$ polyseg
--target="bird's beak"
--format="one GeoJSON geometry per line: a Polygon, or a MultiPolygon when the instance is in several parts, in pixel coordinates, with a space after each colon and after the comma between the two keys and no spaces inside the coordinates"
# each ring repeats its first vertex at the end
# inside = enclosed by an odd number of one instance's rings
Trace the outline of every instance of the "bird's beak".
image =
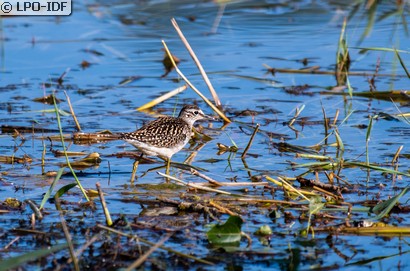
{"type": "Polygon", "coordinates": [[[208,120],[217,121],[218,119],[212,116],[208,115],[203,114],[205,115],[203,115],[204,119],[208,120]]]}

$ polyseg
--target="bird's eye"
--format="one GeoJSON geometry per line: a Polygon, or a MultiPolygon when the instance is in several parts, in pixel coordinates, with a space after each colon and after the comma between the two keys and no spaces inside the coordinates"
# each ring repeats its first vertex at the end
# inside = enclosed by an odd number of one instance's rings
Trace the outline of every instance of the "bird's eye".
{"type": "Polygon", "coordinates": [[[198,111],[194,111],[194,114],[197,115],[198,115],[199,112],[198,111]]]}

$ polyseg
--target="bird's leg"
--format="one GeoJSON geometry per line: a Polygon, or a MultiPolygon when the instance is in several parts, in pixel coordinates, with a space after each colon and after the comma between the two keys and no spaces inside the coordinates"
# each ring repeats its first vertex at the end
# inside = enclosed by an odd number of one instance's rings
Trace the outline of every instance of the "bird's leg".
{"type": "Polygon", "coordinates": [[[135,160],[133,164],[133,168],[130,182],[133,184],[135,179],[135,177],[138,167],[139,163],[143,156],[143,153],[141,153],[141,155],[135,160]]]}
{"type": "Polygon", "coordinates": [[[169,157],[166,161],[166,174],[169,175],[170,166],[171,160],[169,157]]]}
{"type": "MultiPolygon", "coordinates": [[[[166,170],[165,174],[168,175],[169,175],[170,167],[171,160],[170,158],[166,158],[166,170]]],[[[165,178],[166,183],[169,183],[170,181],[170,179],[169,178],[165,178]]]]}

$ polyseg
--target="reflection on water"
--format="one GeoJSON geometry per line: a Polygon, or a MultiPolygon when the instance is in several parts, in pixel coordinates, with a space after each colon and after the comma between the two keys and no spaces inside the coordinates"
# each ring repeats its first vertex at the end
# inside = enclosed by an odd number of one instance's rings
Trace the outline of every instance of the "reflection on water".
{"type": "MultiPolygon", "coordinates": [[[[74,3],[74,15],[66,17],[1,17],[0,32],[1,65],[0,82],[0,123],[2,127],[0,150],[2,156],[31,157],[32,163],[1,163],[1,179],[0,200],[13,196],[21,200],[30,199],[39,204],[54,178],[41,173],[57,171],[64,159],[54,153],[61,148],[61,142],[48,137],[58,135],[53,105],[34,100],[56,91],[61,111],[70,112],[63,90],[68,94],[84,133],[92,133],[103,130],[118,132],[135,130],[158,114],[174,115],[185,103],[199,103],[207,114],[213,113],[190,88],[157,106],[149,113],[137,112],[136,108],[163,94],[184,84],[173,70],[164,78],[162,39],[180,60],[179,68],[207,97],[211,97],[194,63],[170,23],[172,16],[176,19],[209,76],[222,102],[225,113],[235,122],[221,129],[222,123],[201,123],[201,130],[213,139],[202,145],[194,144],[174,156],[173,160],[182,162],[196,149],[192,165],[206,170],[206,174],[219,181],[249,182],[262,175],[294,177],[305,172],[306,168],[291,169],[289,165],[308,163],[310,159],[296,157],[293,151],[282,151],[280,142],[297,146],[312,146],[321,142],[325,137],[323,110],[331,123],[339,112],[336,124],[345,148],[344,159],[365,161],[366,134],[369,117],[382,113],[392,115],[407,111],[407,94],[398,92],[401,100],[378,99],[371,94],[358,96],[332,95],[328,93],[340,92],[334,74],[336,55],[343,19],[351,15],[345,32],[351,60],[349,81],[355,92],[406,90],[409,81],[393,52],[370,50],[362,53],[358,47],[403,48],[407,39],[400,16],[407,16],[406,8],[400,9],[393,3],[383,3],[368,7],[363,3],[356,9],[343,1],[97,1],[74,3]],[[244,163],[239,157],[247,144],[257,122],[261,126],[244,163]],[[217,143],[240,148],[238,153],[230,152],[218,155],[217,143]],[[380,19],[373,22],[371,14],[380,19]],[[295,116],[304,104],[304,109],[295,116]]],[[[252,249],[258,253],[256,269],[267,266],[285,270],[292,264],[304,269],[314,266],[341,268],[348,262],[395,254],[400,241],[395,237],[389,239],[350,236],[328,237],[320,233],[311,245],[294,237],[307,222],[301,219],[288,224],[281,218],[272,221],[267,215],[278,206],[252,206],[244,209],[246,221],[243,230],[251,234],[263,223],[276,228],[270,245],[265,246],[255,238],[252,249]]],[[[62,114],[61,120],[69,151],[89,153],[98,152],[102,159],[100,165],[78,172],[84,187],[94,189],[96,181],[102,184],[111,212],[115,215],[130,214],[130,221],[142,211],[141,196],[148,201],[153,194],[145,185],[164,182],[154,171],[136,179],[135,187],[129,183],[134,156],[120,156],[135,150],[122,141],[110,141],[93,144],[73,144],[69,138],[77,129],[71,117],[62,114]]],[[[407,123],[392,119],[381,118],[374,121],[369,142],[370,161],[388,167],[398,147],[408,140],[407,123]]],[[[339,172],[341,178],[354,186],[357,192],[344,195],[344,201],[359,206],[366,200],[385,200],[396,194],[390,176],[358,169],[345,169],[339,172]]],[[[253,268],[252,256],[232,260],[201,246],[194,240],[205,240],[202,219],[198,217],[198,224],[190,225],[189,241],[181,232],[168,242],[188,254],[195,245],[196,257],[209,257],[220,262],[219,268],[253,268]]],[[[32,212],[26,207],[19,226],[16,212],[2,215],[2,228],[6,231],[11,227],[30,227],[27,218],[32,212]]],[[[105,220],[99,210],[85,215],[72,214],[73,221],[85,220],[92,225],[105,220]]],[[[405,260],[403,255],[390,259],[365,263],[368,267],[386,266],[390,268],[405,260]]],[[[335,137],[331,136],[319,154],[335,157],[338,151],[334,147],[335,137]]],[[[138,176],[154,167],[162,165],[162,161],[148,160],[138,167],[138,176]]],[[[59,222],[52,203],[48,203],[47,209],[53,213],[45,217],[42,226],[59,222]]],[[[248,187],[248,195],[272,198],[263,187],[248,187]]],[[[175,168],[173,174],[186,181],[199,182],[198,178],[175,168]]],[[[25,239],[27,249],[1,255],[7,257],[30,251],[36,245],[25,239]]],[[[72,175],[64,175],[58,184],[59,188],[73,182],[72,175]]],[[[285,199],[282,190],[272,184],[274,199],[285,199]]],[[[347,214],[339,213],[341,218],[330,219],[325,223],[342,223],[347,214]]],[[[81,197],[77,191],[67,197],[68,201],[78,202],[81,197]]],[[[407,158],[401,157],[399,170],[406,171],[407,158]]],[[[388,222],[407,226],[397,216],[388,222]]],[[[404,177],[394,184],[400,188],[406,186],[404,177]]],[[[367,214],[353,213],[353,219],[367,218],[367,214]]],[[[410,63],[407,53],[400,53],[404,63],[410,63]]],[[[82,234],[76,233],[73,238],[82,243],[82,234]]],[[[324,172],[318,172],[322,181],[327,182],[324,172]]],[[[3,248],[11,239],[1,238],[3,248]]],[[[238,188],[223,188],[238,193],[238,188]]],[[[297,217],[302,213],[292,210],[293,215],[297,217]]]]}

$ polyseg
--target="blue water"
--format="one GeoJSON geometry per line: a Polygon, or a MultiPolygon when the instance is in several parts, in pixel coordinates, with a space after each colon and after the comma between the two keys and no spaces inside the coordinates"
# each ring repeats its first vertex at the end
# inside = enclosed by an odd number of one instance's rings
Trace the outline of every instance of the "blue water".
{"type": "MultiPolygon", "coordinates": [[[[170,22],[172,16],[176,19],[209,76],[228,115],[234,122],[221,131],[222,122],[200,123],[212,138],[196,155],[193,165],[208,170],[205,174],[223,182],[235,177],[242,182],[250,182],[249,174],[294,177],[307,169],[290,170],[290,162],[303,164],[312,160],[298,158],[292,153],[280,153],[270,143],[283,141],[300,146],[310,146],[321,142],[324,136],[322,106],[331,119],[339,109],[339,122],[347,116],[350,108],[355,111],[338,129],[345,146],[345,159],[365,161],[366,129],[359,129],[356,125],[368,125],[369,117],[380,113],[399,114],[393,102],[357,97],[344,99],[339,95],[319,94],[337,85],[333,75],[286,73],[268,74],[263,64],[282,69],[304,69],[301,59],[308,58],[308,66],[318,66],[325,71],[334,71],[337,46],[344,17],[353,9],[343,1],[231,1],[225,6],[218,28],[214,26],[222,6],[213,2],[179,1],[94,1],[75,3],[73,14],[67,17],[4,17],[0,19],[0,101],[0,124],[51,129],[56,132],[44,133],[44,137],[58,134],[55,113],[43,112],[54,107],[32,101],[54,91],[63,102],[58,106],[65,111],[69,110],[63,90],[67,91],[84,132],[95,132],[107,129],[113,132],[133,131],[154,117],[134,110],[160,95],[183,85],[174,71],[164,78],[162,39],[166,42],[172,53],[182,59],[179,68],[208,98],[212,99],[198,71],[170,22]],[[247,170],[240,157],[257,122],[261,124],[261,132],[256,137],[250,150],[246,160],[247,170]],[[232,145],[231,139],[241,150],[228,161],[228,153],[218,156],[216,143],[232,145]],[[290,120],[303,104],[304,108],[295,125],[296,133],[283,123],[290,120]],[[303,95],[290,94],[284,89],[304,85],[309,86],[303,95]],[[238,114],[246,109],[258,112],[254,117],[238,114]],[[62,87],[57,85],[55,80],[67,71],[62,87]],[[134,76],[139,79],[125,85],[119,83],[125,79],[134,76]],[[92,64],[87,68],[80,67],[83,60],[92,64]],[[279,134],[270,138],[269,133],[279,134]]],[[[267,267],[284,270],[289,262],[289,247],[301,251],[299,270],[322,266],[343,270],[355,270],[360,267],[344,265],[374,257],[391,255],[408,250],[408,244],[397,237],[387,239],[379,237],[333,236],[331,240],[339,251],[351,258],[344,260],[326,241],[326,234],[318,234],[309,248],[293,235],[306,225],[305,220],[288,226],[281,218],[275,222],[267,217],[271,208],[249,206],[244,209],[244,231],[253,236],[253,251],[268,253],[264,256],[227,254],[217,266],[220,271],[235,266],[258,271],[267,267]],[[275,228],[271,246],[263,246],[252,233],[263,223],[275,228]],[[289,232],[283,239],[282,232],[289,232]]],[[[356,47],[381,47],[408,50],[408,38],[398,17],[392,16],[377,22],[370,34],[359,43],[367,25],[367,16],[363,6],[348,23],[346,31],[352,61],[351,70],[373,74],[380,59],[379,74],[396,75],[376,77],[377,91],[404,90],[408,87],[408,78],[392,52],[370,51],[362,55],[356,47]]],[[[98,152],[103,157],[100,167],[85,170],[80,178],[84,187],[94,189],[97,180],[102,186],[113,215],[128,214],[131,220],[141,212],[141,206],[136,203],[126,203],[123,199],[132,199],[134,195],[124,195],[125,191],[139,193],[138,197],[151,198],[143,184],[162,183],[163,179],[153,172],[137,179],[135,187],[129,185],[133,159],[115,158],[110,154],[133,150],[132,146],[120,141],[79,146],[66,141],[70,151],[98,152]]],[[[31,165],[1,164],[0,200],[10,197],[34,200],[38,205],[53,179],[43,177],[40,164],[44,141],[46,148],[46,171],[57,171],[64,158],[51,154],[51,143],[40,134],[24,133],[25,140],[3,132],[0,136],[0,155],[23,157],[25,153],[34,159],[31,165]]],[[[374,121],[369,143],[370,161],[388,166],[398,147],[404,145],[403,153],[407,153],[405,142],[410,138],[407,122],[380,120],[374,121]]],[[[345,201],[353,204],[372,199],[385,200],[397,193],[393,188],[391,179],[373,171],[370,176],[368,194],[350,193],[345,195],[345,201]]],[[[154,108],[164,114],[173,115],[186,103],[197,102],[206,113],[213,114],[211,109],[189,88],[181,94],[166,101],[154,108]]],[[[204,227],[196,226],[187,234],[188,239],[180,249],[187,253],[193,245],[197,257],[219,257],[207,245],[204,227]]],[[[364,267],[374,270],[405,270],[408,256],[403,255],[366,263],[364,267]]],[[[358,169],[343,169],[341,177],[361,189],[366,185],[367,171],[358,169]]],[[[369,76],[349,76],[354,92],[369,91],[369,76]]],[[[30,211],[27,207],[24,214],[2,214],[2,232],[19,225],[11,225],[5,221],[22,216],[26,221],[30,211]]],[[[72,118],[62,116],[63,132],[69,136],[76,130],[72,118]]],[[[378,4],[377,18],[396,8],[395,3],[378,4]]],[[[105,221],[100,209],[83,220],[91,224],[105,221]]],[[[183,162],[193,150],[187,147],[174,156],[172,161],[183,162]]],[[[186,181],[200,182],[198,178],[174,169],[171,173],[186,181]]],[[[408,227],[406,214],[393,216],[389,222],[408,227]],[[398,217],[405,218],[400,224],[398,217]]],[[[58,221],[53,204],[46,204],[52,213],[45,218],[44,225],[58,221]]],[[[153,167],[163,165],[161,161],[155,164],[141,164],[138,170],[139,174],[153,167]]],[[[63,176],[56,188],[73,182],[72,176],[63,176]]],[[[407,171],[409,160],[401,156],[399,170],[407,171]]],[[[70,201],[80,201],[80,191],[73,189],[73,195],[67,196],[70,201]]],[[[262,197],[263,188],[250,188],[250,195],[262,197]]],[[[394,183],[399,188],[407,186],[407,176],[394,183]]],[[[407,112],[407,103],[396,103],[402,112],[407,112]]],[[[410,63],[408,53],[400,53],[405,64],[410,63]]],[[[327,154],[335,156],[335,147],[326,147],[327,154]]],[[[178,246],[184,241],[171,239],[168,244],[178,246]]],[[[151,236],[149,232],[141,232],[156,241],[161,235],[151,236]]],[[[279,188],[273,198],[284,199],[279,188]]],[[[355,213],[354,218],[367,218],[367,214],[355,213]]],[[[61,144],[56,140],[52,148],[61,150],[61,144]]],[[[2,238],[1,246],[5,246],[11,240],[2,238]]],[[[78,234],[74,238],[82,244],[82,236],[78,234]]],[[[1,257],[20,254],[4,252],[1,257]]],[[[320,180],[326,183],[326,177],[321,173],[320,180]]],[[[335,224],[342,223],[344,219],[337,219],[335,224]]],[[[328,142],[336,142],[333,135],[328,142]]],[[[408,15],[408,5],[403,11],[408,15]]]]}

